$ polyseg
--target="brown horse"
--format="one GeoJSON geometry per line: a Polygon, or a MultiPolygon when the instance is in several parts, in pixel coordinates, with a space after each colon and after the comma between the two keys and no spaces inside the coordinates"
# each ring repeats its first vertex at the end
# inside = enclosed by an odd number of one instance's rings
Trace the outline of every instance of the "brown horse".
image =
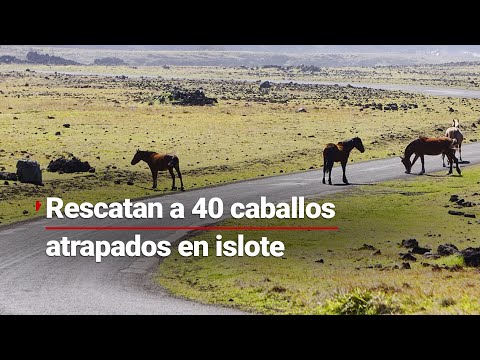
{"type": "Polygon", "coordinates": [[[453,170],[452,171],[453,161],[456,165],[456,170],[458,174],[462,174],[458,164],[458,160],[455,156],[455,152],[456,140],[445,137],[436,138],[420,137],[409,144],[405,150],[404,157],[400,157],[406,169],[406,173],[409,174],[413,165],[420,156],[422,166],[422,170],[419,175],[425,174],[424,155],[438,155],[442,154],[446,155],[450,163],[450,169],[447,175],[452,174],[453,170]],[[409,162],[412,154],[415,154],[413,162],[409,162]]]}
{"type": "Polygon", "coordinates": [[[355,148],[362,153],[365,151],[362,141],[359,137],[355,137],[355,138],[335,144],[331,143],[327,144],[323,152],[324,165],[323,168],[323,179],[322,181],[325,185],[325,174],[329,172],[329,184],[332,185],[331,176],[332,169],[335,162],[340,162],[343,170],[343,182],[348,185],[348,181],[346,177],[346,164],[347,164],[350,152],[355,148]]]}
{"type": "Polygon", "coordinates": [[[179,158],[175,155],[165,154],[161,154],[150,151],[143,151],[137,150],[137,151],[132,160],[130,165],[135,165],[141,161],[145,161],[151,169],[153,181],[153,189],[157,189],[157,183],[158,171],[163,171],[168,170],[172,178],[172,190],[176,190],[175,181],[175,177],[173,169],[175,169],[181,182],[181,191],[184,191],[184,187],[182,177],[179,166],[179,158]]]}

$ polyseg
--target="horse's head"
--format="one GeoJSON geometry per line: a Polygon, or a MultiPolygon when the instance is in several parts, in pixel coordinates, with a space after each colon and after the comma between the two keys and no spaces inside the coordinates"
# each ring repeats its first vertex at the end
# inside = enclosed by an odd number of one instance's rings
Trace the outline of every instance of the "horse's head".
{"type": "Polygon", "coordinates": [[[410,174],[412,165],[409,158],[405,158],[400,156],[402,164],[405,166],[406,172],[408,174],[410,174]]]}
{"type": "Polygon", "coordinates": [[[358,149],[361,153],[364,153],[365,151],[365,149],[361,139],[358,137],[352,138],[354,147],[358,149]]]}
{"type": "Polygon", "coordinates": [[[131,162],[131,165],[135,165],[140,161],[143,159],[144,152],[138,149],[135,154],[131,162]]]}

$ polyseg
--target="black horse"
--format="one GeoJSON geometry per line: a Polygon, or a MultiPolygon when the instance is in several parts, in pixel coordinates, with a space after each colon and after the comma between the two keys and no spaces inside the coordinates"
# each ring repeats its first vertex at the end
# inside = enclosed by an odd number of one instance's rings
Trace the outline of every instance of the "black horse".
{"type": "Polygon", "coordinates": [[[362,141],[359,137],[355,137],[355,138],[334,144],[332,143],[327,144],[323,152],[324,165],[323,168],[323,179],[322,181],[325,185],[325,174],[329,172],[329,184],[332,185],[331,176],[332,169],[335,162],[340,162],[343,170],[343,183],[348,184],[348,181],[346,177],[346,165],[348,161],[349,155],[352,149],[355,148],[362,153],[365,151],[362,141]]]}

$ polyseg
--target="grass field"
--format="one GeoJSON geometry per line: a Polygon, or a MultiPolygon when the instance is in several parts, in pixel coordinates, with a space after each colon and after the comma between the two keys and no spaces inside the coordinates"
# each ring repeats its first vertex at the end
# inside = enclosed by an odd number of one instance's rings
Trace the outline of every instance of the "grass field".
{"type": "MultiPolygon", "coordinates": [[[[161,264],[157,280],[174,294],[203,302],[235,307],[249,311],[270,314],[480,314],[478,269],[464,267],[462,257],[451,256],[433,260],[416,254],[417,261],[408,261],[412,269],[403,269],[399,254],[408,252],[399,245],[403,239],[415,238],[423,246],[436,250],[439,244],[452,243],[460,249],[480,246],[480,206],[480,166],[472,166],[460,177],[447,177],[437,174],[357,187],[346,192],[318,200],[318,202],[330,201],[336,205],[336,217],[330,220],[228,220],[222,225],[277,226],[339,226],[338,232],[319,232],[309,231],[294,233],[269,231],[268,236],[269,241],[280,240],[284,242],[286,250],[283,258],[214,257],[184,258],[175,253],[161,264]],[[476,219],[449,215],[447,211],[457,206],[449,201],[451,193],[478,204],[462,211],[477,215],[476,219]],[[375,246],[375,250],[362,249],[364,244],[375,246]]],[[[201,234],[192,239],[213,241],[217,232],[201,234]]],[[[245,240],[260,240],[263,232],[246,232],[245,240]]],[[[224,239],[236,239],[237,232],[220,232],[224,239]]]]}
{"type": "Polygon", "coordinates": [[[136,149],[174,152],[179,156],[187,189],[233,181],[318,168],[322,165],[321,152],[325,143],[339,141],[356,136],[361,136],[367,150],[364,154],[352,153],[352,161],[356,161],[398,155],[409,141],[419,135],[441,135],[454,117],[459,118],[464,128],[466,142],[479,140],[477,121],[480,101],[472,99],[437,98],[398,92],[341,87],[287,84],[276,85],[267,92],[261,92],[256,84],[230,81],[202,80],[130,79],[112,77],[42,74],[31,71],[12,71],[10,66],[0,66],[0,171],[14,172],[17,159],[28,158],[39,161],[44,170],[52,159],[71,154],[91,164],[96,170],[95,174],[60,175],[43,171],[45,187],[10,182],[0,182],[0,225],[42,214],[34,212],[34,201],[49,196],[60,196],[67,201],[109,201],[169,193],[170,181],[166,175],[160,176],[159,191],[152,191],[150,175],[145,163],[132,168],[130,161],[136,149]],[[190,90],[202,88],[207,95],[218,98],[218,104],[210,107],[183,107],[160,103],[154,98],[175,88],[190,90]],[[365,106],[373,102],[407,104],[408,110],[390,111],[375,110],[365,106]],[[302,107],[306,109],[306,113],[295,112],[302,107]]]}

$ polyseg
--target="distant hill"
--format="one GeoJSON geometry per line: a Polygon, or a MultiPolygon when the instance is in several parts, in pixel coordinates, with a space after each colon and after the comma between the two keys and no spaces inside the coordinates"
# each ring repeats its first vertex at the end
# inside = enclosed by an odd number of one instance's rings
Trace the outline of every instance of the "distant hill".
{"type": "Polygon", "coordinates": [[[406,46],[388,45],[312,45],[191,45],[59,45],[55,46],[0,46],[0,56],[12,56],[22,61],[27,61],[27,53],[37,53],[34,62],[40,61],[44,64],[64,65],[77,63],[88,64],[101,63],[114,65],[147,66],[178,65],[191,66],[243,66],[252,67],[269,65],[286,66],[302,65],[323,67],[358,66],[378,66],[401,65],[434,64],[456,62],[476,61],[480,59],[480,46],[448,45],[435,46],[431,45],[410,45],[406,46]]]}

